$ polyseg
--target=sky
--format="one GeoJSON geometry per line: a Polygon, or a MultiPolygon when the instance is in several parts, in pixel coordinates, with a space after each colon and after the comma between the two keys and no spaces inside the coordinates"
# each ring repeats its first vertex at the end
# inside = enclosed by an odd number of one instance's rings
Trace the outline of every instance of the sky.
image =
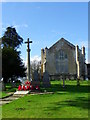
{"type": "MultiPolygon", "coordinates": [[[[61,38],[63,37],[64,38],[76,46],[78,43],[80,50],[83,45],[86,47],[86,63],[88,60],[88,2],[3,2],[2,5],[2,23],[1,22],[2,26],[2,36],[8,26],[12,26],[16,28],[16,30],[20,36],[24,39],[24,43],[27,39],[28,38],[34,42],[30,45],[31,50],[30,55],[31,53],[31,60],[35,59],[40,60],[41,56],[41,48],[45,48],[46,46],[49,48],[51,46],[61,38]]],[[[27,45],[23,43],[19,50],[21,51],[21,57],[25,62],[27,59],[27,53],[26,48],[27,50],[27,45]]]]}

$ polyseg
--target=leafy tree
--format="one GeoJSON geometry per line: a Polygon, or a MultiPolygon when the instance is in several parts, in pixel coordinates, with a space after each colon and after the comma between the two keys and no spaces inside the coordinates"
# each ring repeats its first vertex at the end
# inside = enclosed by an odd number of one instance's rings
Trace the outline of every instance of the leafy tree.
{"type": "Polygon", "coordinates": [[[21,77],[25,77],[26,75],[25,70],[26,72],[26,68],[25,68],[23,63],[20,57],[20,52],[18,52],[12,48],[10,47],[6,48],[8,47],[4,47],[2,50],[2,77],[4,78],[4,82],[7,82],[10,77],[13,81],[14,78],[21,77]]]}
{"type": "Polygon", "coordinates": [[[40,61],[35,60],[31,62],[31,67],[30,65],[31,71],[33,74],[35,70],[36,71],[37,71],[39,74],[41,70],[40,65],[41,67],[40,61]]]}
{"type": "Polygon", "coordinates": [[[34,71],[37,71],[39,74],[40,80],[41,78],[41,62],[36,60],[34,60],[33,62],[32,60],[30,67],[32,79],[33,79],[33,75],[34,71]]]}
{"type": "Polygon", "coordinates": [[[2,45],[8,47],[13,47],[15,50],[15,48],[19,48],[19,44],[20,46],[23,42],[23,38],[18,35],[18,33],[17,33],[15,28],[11,27],[7,27],[5,32],[2,38],[2,45]]]}
{"type": "Polygon", "coordinates": [[[23,38],[18,35],[18,33],[17,33],[15,28],[11,27],[7,27],[5,32],[2,38],[1,37],[2,42],[1,46],[2,50],[2,76],[4,80],[4,82],[7,82],[10,77],[11,79],[12,80],[18,77],[25,77],[26,75],[26,69],[23,63],[21,58],[20,57],[20,51],[17,51],[17,47],[18,49],[19,47],[23,42],[23,38]]]}

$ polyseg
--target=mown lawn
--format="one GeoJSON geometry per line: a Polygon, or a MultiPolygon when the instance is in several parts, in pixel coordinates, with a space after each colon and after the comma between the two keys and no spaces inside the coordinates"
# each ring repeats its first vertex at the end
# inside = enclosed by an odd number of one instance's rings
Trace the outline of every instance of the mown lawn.
{"type": "Polygon", "coordinates": [[[16,87],[17,88],[12,88],[11,84],[9,83],[7,83],[6,86],[6,91],[0,91],[0,98],[2,98],[6,97],[10,95],[11,92],[11,94],[14,93],[17,89],[19,84],[17,82],[16,87]]]}
{"type": "MultiPolygon", "coordinates": [[[[62,81],[51,81],[52,85],[50,89],[47,89],[47,91],[52,91],[55,93],[53,94],[35,95],[31,95],[29,94],[23,97],[8,104],[3,105],[2,108],[2,117],[5,118],[88,118],[88,110],[90,110],[88,94],[89,91],[87,90],[89,89],[88,82],[86,81],[81,81],[81,85],[77,87],[76,85],[76,81],[66,81],[66,86],[64,89],[62,86],[62,81]]],[[[42,88],[42,91],[46,90],[42,88]]]]}
{"type": "Polygon", "coordinates": [[[8,96],[8,93],[4,92],[1,92],[0,90],[0,98],[2,98],[8,96]]]}

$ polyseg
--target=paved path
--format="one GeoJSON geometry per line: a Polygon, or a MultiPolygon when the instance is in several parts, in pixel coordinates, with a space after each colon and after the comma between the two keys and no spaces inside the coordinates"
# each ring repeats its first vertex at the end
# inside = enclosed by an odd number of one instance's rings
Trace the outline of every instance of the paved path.
{"type": "Polygon", "coordinates": [[[29,91],[18,91],[13,94],[4,98],[1,98],[0,101],[0,105],[7,104],[11,102],[12,101],[24,96],[24,95],[29,93],[29,91]]]}
{"type": "Polygon", "coordinates": [[[1,99],[0,100],[0,106],[4,104],[7,104],[11,102],[12,101],[24,96],[25,95],[14,95],[1,99]]]}

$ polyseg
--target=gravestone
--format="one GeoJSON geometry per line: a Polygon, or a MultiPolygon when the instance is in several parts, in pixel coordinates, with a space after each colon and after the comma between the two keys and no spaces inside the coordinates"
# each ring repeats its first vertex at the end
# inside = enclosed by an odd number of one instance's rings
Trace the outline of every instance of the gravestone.
{"type": "Polygon", "coordinates": [[[5,91],[5,85],[3,81],[0,81],[0,91],[5,91]]]}
{"type": "Polygon", "coordinates": [[[45,73],[44,71],[43,78],[43,87],[46,87],[44,88],[49,87],[51,86],[49,78],[49,75],[47,71],[45,73]]]}
{"type": "Polygon", "coordinates": [[[40,84],[39,75],[37,71],[34,71],[33,75],[33,79],[31,83],[33,86],[40,86],[40,84]]]}

